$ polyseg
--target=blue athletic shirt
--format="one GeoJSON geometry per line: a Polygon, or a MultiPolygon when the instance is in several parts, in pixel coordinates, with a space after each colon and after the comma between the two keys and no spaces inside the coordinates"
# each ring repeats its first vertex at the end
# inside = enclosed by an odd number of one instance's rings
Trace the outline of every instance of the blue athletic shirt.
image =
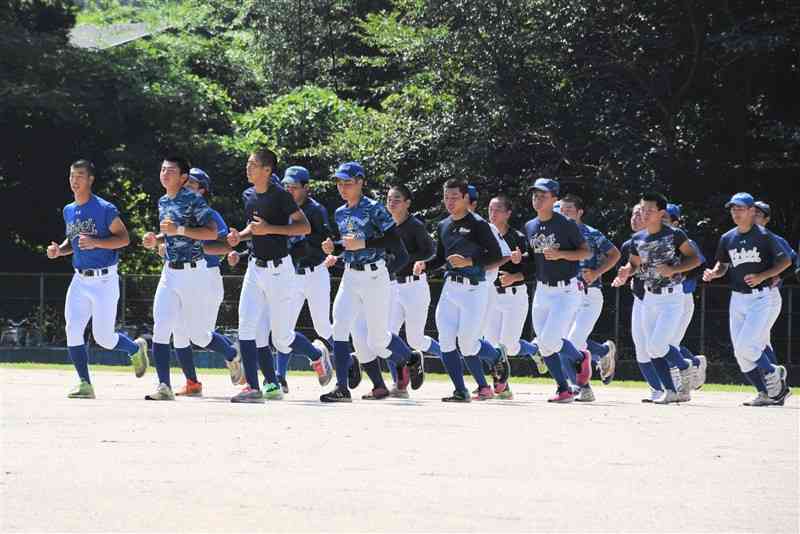
{"type": "MultiPolygon", "coordinates": [[[[760,273],[773,267],[776,263],[787,255],[774,235],[766,229],[756,224],[746,234],[739,233],[738,228],[734,228],[725,233],[720,240],[717,251],[716,260],[721,263],[729,264],[728,274],[734,291],[745,293],[751,293],[751,288],[743,281],[746,275],[760,273]]],[[[770,280],[765,280],[754,289],[758,289],[770,286],[770,280]]]]}
{"type": "Polygon", "coordinates": [[[675,266],[681,263],[682,256],[680,249],[681,245],[689,239],[682,230],[665,225],[655,234],[651,234],[645,229],[633,235],[630,252],[630,256],[637,255],[641,260],[640,271],[646,290],[655,291],[676,286],[682,284],[686,276],[682,273],[677,273],[670,277],[662,277],[656,270],[657,266],[664,265],[675,266]]]}
{"type": "MultiPolygon", "coordinates": [[[[578,224],[579,228],[590,249],[592,256],[586,260],[579,261],[579,269],[588,269],[595,270],[607,259],[608,253],[615,247],[603,233],[596,229],[585,224],[578,224]]],[[[602,277],[598,277],[589,287],[602,288],[602,277]]]]}
{"type": "MultiPolygon", "coordinates": [[[[211,217],[217,224],[217,232],[218,238],[224,238],[229,234],[229,229],[222,217],[217,211],[210,207],[211,217]]],[[[220,265],[221,257],[217,255],[204,254],[207,263],[207,267],[216,267],[220,265]]],[[[215,241],[204,241],[204,243],[212,243],[215,241]]]]}
{"type": "Polygon", "coordinates": [[[684,272],[685,278],[683,282],[683,290],[685,294],[693,293],[697,287],[700,278],[705,268],[706,259],[695,240],[689,239],[690,243],[695,250],[701,262],[699,266],[685,273],[684,272]]]}
{"type": "MultiPolygon", "coordinates": [[[[337,228],[341,236],[349,234],[358,239],[365,240],[379,237],[396,224],[384,205],[363,195],[356,206],[351,208],[346,203],[335,210],[334,218],[337,228]]],[[[362,265],[376,262],[386,257],[386,251],[382,248],[366,248],[356,251],[343,251],[343,258],[344,262],[351,265],[362,265]]]]}
{"type": "Polygon", "coordinates": [[[538,217],[527,222],[525,226],[525,232],[529,253],[533,255],[536,266],[536,277],[539,282],[552,283],[569,280],[577,276],[579,268],[579,261],[560,260],[546,260],[544,256],[544,249],[553,248],[568,251],[575,251],[586,241],[575,222],[554,211],[551,219],[543,222],[538,217]]]}
{"type": "MultiPolygon", "coordinates": [[[[184,226],[188,228],[197,228],[205,226],[212,219],[211,209],[202,196],[187,188],[181,188],[173,199],[166,194],[158,200],[159,220],[163,221],[168,217],[178,226],[184,226]]],[[[166,260],[172,262],[186,262],[203,259],[202,241],[195,240],[185,236],[175,235],[166,237],[166,260]]]]}
{"type": "Polygon", "coordinates": [[[99,238],[106,238],[111,235],[110,228],[111,224],[119,215],[118,209],[112,204],[93,194],[84,205],[79,205],[73,202],[65,206],[63,210],[63,216],[66,227],[66,237],[72,246],[72,263],[74,268],[82,270],[87,269],[99,269],[115,265],[118,261],[118,250],[96,248],[91,250],[81,250],[78,245],[79,235],[84,234],[99,238]]]}

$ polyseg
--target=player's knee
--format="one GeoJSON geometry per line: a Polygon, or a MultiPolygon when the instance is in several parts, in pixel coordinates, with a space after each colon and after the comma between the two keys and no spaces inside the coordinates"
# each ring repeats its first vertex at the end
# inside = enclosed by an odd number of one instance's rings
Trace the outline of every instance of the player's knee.
{"type": "Polygon", "coordinates": [[[73,325],[67,324],[66,329],[67,345],[71,347],[82,345],[85,343],[84,334],[84,330],[73,325]]]}
{"type": "Polygon", "coordinates": [[[292,352],[291,344],[293,343],[295,335],[293,330],[288,334],[277,336],[273,331],[272,340],[273,344],[276,349],[280,352],[285,354],[292,352]]]}
{"type": "Polygon", "coordinates": [[[195,345],[199,347],[207,347],[211,343],[212,337],[211,332],[205,329],[203,325],[198,325],[200,328],[191,332],[189,337],[191,342],[195,345]]]}
{"type": "Polygon", "coordinates": [[[355,352],[358,359],[361,364],[366,364],[371,362],[377,359],[377,355],[373,352],[369,350],[364,351],[360,351],[356,350],[355,352]]]}
{"type": "Polygon", "coordinates": [[[538,344],[542,355],[547,356],[559,352],[563,344],[563,339],[555,333],[548,333],[546,332],[538,336],[538,344]]]}
{"type": "Polygon", "coordinates": [[[95,341],[99,345],[104,348],[109,350],[114,348],[118,344],[119,336],[114,332],[99,332],[94,329],[92,333],[95,341]]]}
{"type": "Polygon", "coordinates": [[[473,356],[477,354],[480,350],[480,341],[473,335],[458,335],[457,340],[458,346],[463,356],[473,356]]]}
{"type": "Polygon", "coordinates": [[[391,334],[387,331],[385,332],[369,332],[367,338],[367,342],[372,351],[380,354],[388,347],[391,340],[391,334]]]}
{"type": "Polygon", "coordinates": [[[639,363],[650,363],[651,361],[650,355],[644,350],[637,348],[636,347],[635,353],[636,361],[639,363]]]}

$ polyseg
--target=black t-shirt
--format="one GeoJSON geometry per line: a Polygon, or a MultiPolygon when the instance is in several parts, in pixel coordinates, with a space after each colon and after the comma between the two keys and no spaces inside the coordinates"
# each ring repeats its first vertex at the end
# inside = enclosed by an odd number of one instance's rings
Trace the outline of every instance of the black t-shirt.
{"type": "Polygon", "coordinates": [[[565,251],[571,251],[578,250],[585,240],[577,224],[559,213],[554,212],[551,219],[542,222],[538,217],[526,223],[525,228],[526,241],[529,253],[534,258],[536,273],[536,279],[543,282],[552,283],[569,280],[577,276],[580,262],[561,259],[557,260],[546,260],[544,256],[544,249],[553,248],[565,251]]]}
{"type": "Polygon", "coordinates": [[[412,274],[414,263],[418,261],[429,261],[435,254],[435,242],[428,234],[423,223],[413,215],[409,215],[407,219],[397,226],[397,230],[402,241],[409,255],[409,259],[407,263],[395,273],[398,278],[406,277],[412,274]]]}
{"type": "MultiPolygon", "coordinates": [[[[288,224],[291,215],[298,211],[299,209],[291,194],[278,185],[271,183],[265,193],[257,193],[253,186],[243,192],[243,197],[247,222],[252,222],[254,214],[264,220],[267,224],[284,226],[288,224]]],[[[259,236],[253,235],[251,239],[254,253],[256,258],[264,260],[273,260],[285,257],[288,253],[288,236],[278,235],[265,235],[259,236]]]]}
{"type": "MultiPolygon", "coordinates": [[[[744,281],[744,277],[749,274],[757,274],[772,268],[778,261],[788,257],[778,241],[769,231],[759,225],[755,225],[745,234],[739,233],[738,228],[734,228],[725,233],[720,240],[716,255],[716,261],[730,265],[728,272],[733,291],[748,293],[752,290],[744,281]]],[[[772,280],[766,280],[756,287],[761,288],[769,285],[772,280]]]]}
{"type": "MultiPolygon", "coordinates": [[[[531,280],[535,267],[533,259],[528,255],[524,255],[520,264],[515,264],[509,260],[498,269],[500,271],[512,274],[522,273],[525,277],[524,281],[516,282],[511,286],[520,286],[531,280]]],[[[524,234],[514,228],[509,227],[506,233],[501,236],[507,244],[512,252],[518,247],[521,251],[525,251],[527,247],[526,239],[524,234]]],[[[503,287],[498,276],[493,284],[497,287],[503,287]]]]}
{"type": "Polygon", "coordinates": [[[502,255],[498,242],[488,223],[476,213],[468,212],[463,218],[456,220],[448,217],[441,221],[437,228],[438,243],[436,255],[427,267],[432,270],[446,263],[446,258],[454,254],[473,259],[473,265],[469,267],[454,268],[447,263],[447,274],[464,276],[476,281],[485,281],[485,265],[492,263],[500,259],[502,255]]]}
{"type": "MultiPolygon", "coordinates": [[[[643,280],[638,272],[633,276],[632,276],[629,282],[631,290],[635,297],[641,300],[644,298],[645,289],[643,280]]],[[[632,239],[625,241],[620,249],[621,255],[619,265],[623,266],[627,264],[630,256],[630,250],[632,239]]]]}
{"type": "Polygon", "coordinates": [[[292,236],[288,238],[290,251],[295,268],[305,268],[319,265],[326,257],[321,248],[321,243],[331,235],[327,213],[321,204],[309,197],[300,208],[306,216],[311,226],[311,233],[303,236],[292,236]]]}

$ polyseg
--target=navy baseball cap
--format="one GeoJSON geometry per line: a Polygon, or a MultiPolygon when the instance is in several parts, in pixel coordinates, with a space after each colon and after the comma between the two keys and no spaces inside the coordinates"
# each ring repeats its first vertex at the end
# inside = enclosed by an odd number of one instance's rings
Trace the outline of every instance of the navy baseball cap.
{"type": "Polygon", "coordinates": [[[348,162],[340,165],[337,169],[333,176],[338,179],[343,180],[354,180],[357,178],[364,178],[365,174],[361,165],[357,162],[348,162]]]}
{"type": "Polygon", "coordinates": [[[475,203],[478,199],[478,192],[477,188],[473,185],[468,185],[467,188],[467,193],[470,201],[475,203]]]}
{"type": "Polygon", "coordinates": [[[535,182],[530,189],[543,191],[553,193],[551,194],[558,195],[559,193],[559,184],[556,180],[547,178],[538,178],[535,182]]]}
{"type": "Polygon", "coordinates": [[[210,178],[208,174],[203,170],[199,168],[191,168],[189,172],[189,179],[193,180],[199,183],[203,189],[207,192],[211,192],[211,187],[210,178]]]}
{"type": "Polygon", "coordinates": [[[758,201],[754,202],[754,207],[755,207],[763,213],[766,217],[770,217],[771,215],[771,210],[770,205],[765,202],[761,201],[758,201]]]}
{"type": "Polygon", "coordinates": [[[754,199],[752,195],[744,192],[734,194],[729,201],[725,204],[725,208],[729,208],[733,205],[745,207],[750,207],[754,206],[754,199]]]}
{"type": "Polygon", "coordinates": [[[681,210],[680,206],[676,205],[677,204],[668,203],[666,209],[667,212],[672,220],[680,219],[681,214],[681,210]]]}
{"type": "Polygon", "coordinates": [[[310,178],[309,171],[305,167],[299,166],[291,166],[285,170],[282,182],[284,185],[297,184],[305,184],[309,182],[310,178]]]}

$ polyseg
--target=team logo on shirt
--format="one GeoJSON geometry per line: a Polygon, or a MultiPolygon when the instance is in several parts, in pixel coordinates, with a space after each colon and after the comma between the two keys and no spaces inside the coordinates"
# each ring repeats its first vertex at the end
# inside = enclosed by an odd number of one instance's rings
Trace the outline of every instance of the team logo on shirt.
{"type": "Polygon", "coordinates": [[[370,221],[368,217],[361,218],[354,215],[348,215],[339,222],[340,230],[343,230],[343,234],[349,234],[354,235],[358,238],[363,238],[364,234],[364,228],[366,228],[370,221]]]}
{"type": "Polygon", "coordinates": [[[733,266],[736,267],[742,264],[751,263],[761,263],[761,258],[759,250],[755,246],[751,249],[744,248],[740,249],[733,249],[729,250],[729,253],[733,266]]]}
{"type": "Polygon", "coordinates": [[[86,219],[84,220],[76,220],[67,224],[66,227],[66,234],[69,241],[81,234],[97,235],[97,231],[94,219],[86,219]]]}
{"type": "Polygon", "coordinates": [[[545,234],[538,234],[530,239],[530,246],[535,253],[543,253],[545,249],[559,249],[560,245],[555,234],[543,235],[545,234]]]}
{"type": "Polygon", "coordinates": [[[463,236],[469,235],[471,233],[471,229],[464,227],[459,227],[458,229],[458,233],[463,236]]]}

